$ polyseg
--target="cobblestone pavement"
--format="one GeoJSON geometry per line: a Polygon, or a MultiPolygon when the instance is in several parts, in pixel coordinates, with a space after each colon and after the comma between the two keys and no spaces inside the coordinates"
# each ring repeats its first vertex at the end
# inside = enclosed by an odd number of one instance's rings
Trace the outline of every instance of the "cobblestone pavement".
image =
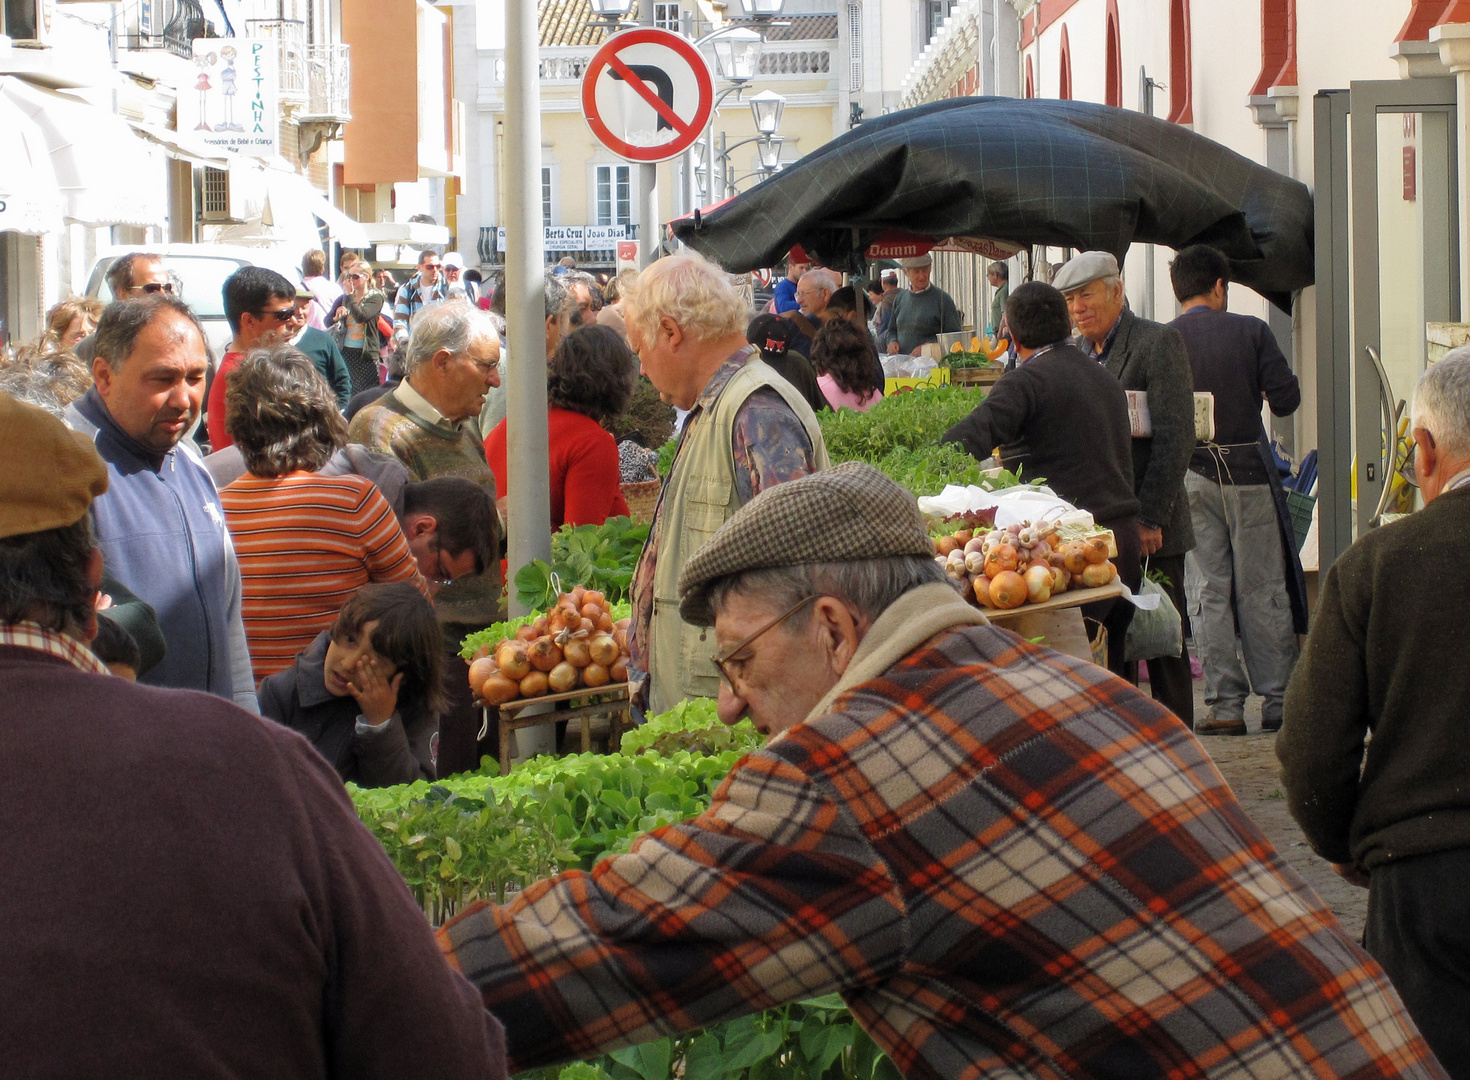
{"type": "MultiPolygon", "coordinates": [[[[1243,737],[1201,736],[1202,742],[1248,814],[1273,843],[1286,861],[1318,892],[1354,939],[1360,941],[1366,917],[1368,890],[1349,884],[1332,872],[1330,865],[1311,850],[1287,809],[1274,750],[1275,736],[1260,732],[1260,699],[1253,697],[1248,702],[1245,717],[1250,734],[1243,737]]],[[[1203,681],[1195,681],[1195,717],[1203,717],[1207,711],[1203,698],[1203,681]]]]}

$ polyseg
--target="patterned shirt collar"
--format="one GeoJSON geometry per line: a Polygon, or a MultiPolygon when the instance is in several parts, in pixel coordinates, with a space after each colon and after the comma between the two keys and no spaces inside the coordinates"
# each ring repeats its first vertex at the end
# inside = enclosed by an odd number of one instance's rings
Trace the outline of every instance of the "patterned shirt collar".
{"type": "Polygon", "coordinates": [[[1028,363],[1032,360],[1063,345],[1068,344],[1067,338],[1062,340],[1046,345],[1032,351],[1028,357],[1023,360],[1018,359],[1018,365],[1028,363]]]}
{"type": "Polygon", "coordinates": [[[731,378],[742,369],[756,350],[752,345],[745,345],[725,360],[708,382],[697,398],[690,412],[703,411],[711,407],[731,378]]]}
{"type": "Polygon", "coordinates": [[[31,621],[20,621],[13,623],[0,623],[0,645],[35,650],[66,661],[84,672],[103,675],[112,674],[106,665],[81,643],[70,636],[53,631],[31,621]]]}

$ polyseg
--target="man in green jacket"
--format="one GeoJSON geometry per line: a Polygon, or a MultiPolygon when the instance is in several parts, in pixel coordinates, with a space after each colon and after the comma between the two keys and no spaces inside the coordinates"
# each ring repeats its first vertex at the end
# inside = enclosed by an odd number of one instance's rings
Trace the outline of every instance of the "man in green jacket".
{"type": "Polygon", "coordinates": [[[878,345],[890,355],[904,353],[917,356],[923,344],[936,342],[940,333],[960,331],[962,322],[960,312],[950,295],[931,282],[932,260],[928,254],[899,260],[909,280],[909,289],[899,291],[893,303],[891,320],[878,345]]]}
{"type": "Polygon", "coordinates": [[[1456,350],[1421,376],[1411,409],[1416,472],[1426,508],[1361,536],[1326,572],[1308,641],[1286,691],[1283,725],[1276,745],[1289,807],[1313,849],[1349,881],[1370,887],[1364,945],[1386,970],[1430,1046],[1453,1077],[1470,1076],[1470,781],[1470,727],[1465,714],[1470,695],[1470,666],[1464,662],[1469,638],[1470,576],[1464,572],[1463,540],[1470,535],[1470,350],[1456,350]]]}

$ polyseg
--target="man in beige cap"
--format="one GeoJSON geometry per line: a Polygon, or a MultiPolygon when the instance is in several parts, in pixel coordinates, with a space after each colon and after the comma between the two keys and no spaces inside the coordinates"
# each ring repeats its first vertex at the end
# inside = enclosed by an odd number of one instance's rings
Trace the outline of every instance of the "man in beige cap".
{"type": "Polygon", "coordinates": [[[849,463],[766,491],[737,512],[690,561],[679,579],[684,619],[714,628],[707,646],[723,676],[719,710],[728,723],[748,714],[770,741],[741,761],[700,817],[651,832],[589,874],[571,871],[528,888],[509,906],[474,905],[440,931],[441,945],[506,1026],[513,1072],[583,1057],[836,991],[904,1077],[1320,1076],[1441,1077],[1387,979],[1247,818],[1199,745],[1174,717],[1107,672],[993,628],[944,581],[915,500],[867,464],[849,463]]]}
{"type": "Polygon", "coordinates": [[[445,966],[421,912],[345,797],[338,776],[298,735],[212,695],[143,685],[114,677],[88,647],[96,628],[95,603],[104,560],[92,536],[90,504],[108,488],[109,472],[88,438],[40,409],[0,395],[0,547],[0,819],[7,823],[5,888],[1,890],[0,1055],[7,1076],[210,1076],[312,1077],[505,1076],[499,1024],[485,1013],[473,989],[445,966]]]}
{"type": "Polygon", "coordinates": [[[929,254],[898,260],[908,279],[910,289],[897,293],[888,326],[877,345],[891,354],[907,353],[917,356],[923,344],[936,342],[939,333],[958,332],[962,327],[962,318],[954,300],[943,290],[931,284],[932,260],[929,254]]]}
{"type": "MultiPolygon", "coordinates": [[[[1160,572],[1168,579],[1165,588],[1181,616],[1186,612],[1184,556],[1195,544],[1184,479],[1195,444],[1193,378],[1185,343],[1176,329],[1135,316],[1127,304],[1116,258],[1108,252],[1094,251],[1079,254],[1063,266],[1052,283],[1065,297],[1084,353],[1106,366],[1126,390],[1145,394],[1153,434],[1132,438],[1134,489],[1141,505],[1138,517],[1140,544],[1148,572],[1160,572]]],[[[1189,725],[1193,722],[1193,679],[1186,645],[1177,656],[1148,659],[1150,693],[1189,725]]]]}
{"type": "Polygon", "coordinates": [[[745,337],[749,309],[725,272],[695,253],[659,259],[632,282],[625,301],[629,339],[644,372],[665,401],[689,412],[671,470],[661,494],[631,586],[630,674],[644,685],[640,697],[653,713],[666,711],[688,696],[715,697],[720,684],[701,630],[679,618],[677,585],[681,569],[722,523],[759,492],[826,467],[829,462],[815,414],[801,393],[764,363],[745,337]]]}

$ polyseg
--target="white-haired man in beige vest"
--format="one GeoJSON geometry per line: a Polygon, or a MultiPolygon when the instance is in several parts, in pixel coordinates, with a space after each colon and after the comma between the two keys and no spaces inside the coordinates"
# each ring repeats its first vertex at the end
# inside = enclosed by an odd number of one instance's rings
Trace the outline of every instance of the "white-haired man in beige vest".
{"type": "Polygon", "coordinates": [[[687,412],[674,463],[659,500],[649,537],[632,581],[631,676],[642,683],[636,699],[653,713],[667,710],[688,696],[717,697],[720,679],[710,657],[714,650],[703,629],[686,624],[679,615],[678,575],[683,565],[735,511],[764,489],[823,469],[830,463],[815,416],[802,395],[764,363],[744,335],[751,314],[726,273],[697,254],[684,254],[657,261],[635,280],[624,301],[629,342],[640,358],[641,368],[665,401],[687,412]]]}

